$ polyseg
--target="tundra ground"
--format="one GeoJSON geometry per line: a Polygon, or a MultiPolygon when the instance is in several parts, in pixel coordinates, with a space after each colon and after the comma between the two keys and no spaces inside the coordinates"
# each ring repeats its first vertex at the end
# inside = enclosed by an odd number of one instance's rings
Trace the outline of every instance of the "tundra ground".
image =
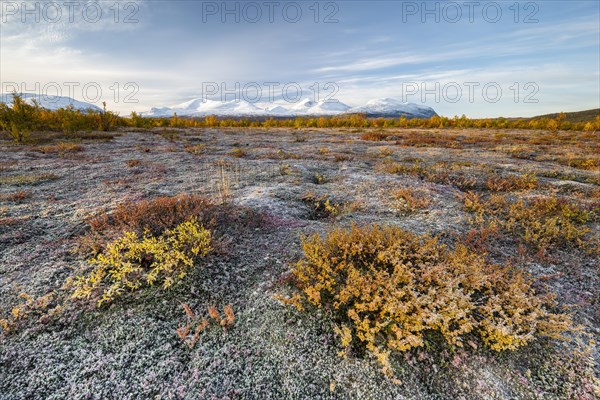
{"type": "Polygon", "coordinates": [[[598,395],[599,353],[592,343],[600,341],[600,262],[596,240],[600,232],[600,137],[598,133],[491,130],[337,130],[235,129],[160,129],[84,135],[77,139],[49,133],[33,134],[34,144],[20,145],[0,140],[0,319],[23,301],[20,292],[36,298],[61,287],[66,279],[85,267],[85,259],[73,251],[86,229],[88,216],[113,210],[122,202],[194,193],[262,217],[257,222],[223,227],[219,250],[172,289],[151,288],[128,295],[108,306],[71,308],[50,321],[29,320],[12,333],[0,333],[0,399],[59,398],[177,399],[182,398],[277,399],[287,398],[386,399],[591,399],[598,395]],[[352,224],[393,224],[419,234],[429,233],[450,246],[460,241],[486,254],[491,262],[512,264],[530,274],[542,289],[554,292],[583,331],[567,342],[540,340],[512,352],[497,353],[483,348],[455,349],[445,345],[395,355],[396,379],[387,378],[369,355],[341,357],[325,310],[303,314],[275,299],[291,264],[300,257],[302,235],[325,232],[333,225],[348,226],[352,224]],[[578,242],[555,236],[533,238],[515,231],[493,230],[465,205],[465,196],[477,196],[482,204],[491,196],[504,196],[506,206],[538,198],[557,199],[585,210],[589,218],[577,227],[585,231],[578,242]],[[187,321],[181,303],[201,314],[210,306],[234,305],[235,323],[230,329],[209,328],[192,349],[180,340],[175,331],[187,321]],[[327,199],[332,209],[321,209],[327,199]]]}

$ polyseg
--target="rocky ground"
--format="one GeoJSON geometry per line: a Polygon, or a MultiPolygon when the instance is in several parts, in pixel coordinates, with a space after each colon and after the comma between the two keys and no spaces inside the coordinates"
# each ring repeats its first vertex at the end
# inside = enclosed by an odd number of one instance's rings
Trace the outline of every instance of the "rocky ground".
{"type": "MultiPolygon", "coordinates": [[[[220,239],[222,250],[205,261],[172,290],[155,288],[127,296],[107,307],[79,307],[45,325],[32,319],[15,332],[0,334],[0,399],[226,399],[462,399],[592,399],[599,373],[599,353],[589,341],[600,339],[600,269],[598,257],[570,248],[548,249],[548,258],[519,258],[519,265],[557,293],[559,302],[568,306],[585,333],[566,343],[541,340],[514,352],[496,354],[481,348],[466,352],[445,348],[415,351],[396,356],[396,381],[385,377],[372,357],[341,357],[328,319],[319,313],[302,314],[273,298],[281,289],[281,278],[300,255],[301,235],[327,231],[334,224],[369,223],[396,224],[414,232],[436,234],[450,246],[472,228],[462,202],[462,191],[454,185],[428,181],[414,175],[386,173],[386,162],[414,163],[415,159],[460,166],[475,177],[483,171],[537,175],[540,185],[534,192],[559,194],[587,201],[596,201],[600,184],[599,170],[575,168],[538,157],[516,157],[505,147],[541,133],[527,131],[501,132],[500,143],[478,144],[467,139],[472,136],[499,137],[497,131],[453,131],[452,144],[402,142],[402,131],[392,132],[382,141],[362,140],[362,130],[224,129],[122,131],[112,137],[92,136],[76,142],[81,148],[67,150],[48,147],[71,139],[46,134],[37,144],[15,145],[6,140],[0,141],[0,311],[5,318],[24,292],[35,297],[57,289],[86,264],[73,250],[78,238],[87,230],[86,217],[115,207],[122,201],[180,194],[200,194],[260,212],[265,218],[259,227],[229,227],[220,239]],[[228,330],[210,328],[191,350],[174,333],[186,321],[181,302],[201,314],[211,305],[233,304],[236,323],[228,330]],[[425,207],[408,213],[389,193],[398,188],[418,188],[429,200],[425,207]],[[317,197],[327,195],[342,206],[338,215],[320,219],[304,198],[310,193],[317,197]]],[[[509,244],[493,246],[490,258],[498,262],[517,259],[519,250],[509,244]]],[[[600,152],[598,138],[587,135],[585,152],[600,152]]],[[[600,234],[597,220],[590,228],[600,234]]]]}

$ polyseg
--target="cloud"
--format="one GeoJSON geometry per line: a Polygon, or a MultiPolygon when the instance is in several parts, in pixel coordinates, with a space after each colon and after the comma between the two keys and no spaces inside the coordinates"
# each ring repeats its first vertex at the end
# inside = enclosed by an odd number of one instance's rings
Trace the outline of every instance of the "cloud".
{"type": "MultiPolygon", "coordinates": [[[[21,22],[19,17],[3,23],[0,41],[0,81],[31,82],[98,82],[104,89],[109,104],[123,113],[133,110],[140,111],[156,105],[176,103],[200,95],[203,82],[225,82],[230,88],[235,83],[259,82],[299,83],[303,88],[334,81],[340,88],[339,99],[352,105],[360,104],[374,97],[397,97],[402,82],[422,82],[426,84],[472,81],[497,82],[507,88],[511,83],[536,81],[540,87],[538,108],[555,107],[567,96],[578,99],[574,107],[597,104],[598,88],[589,82],[598,82],[599,59],[590,49],[599,49],[597,14],[586,7],[569,9],[568,18],[555,11],[535,24],[464,24],[460,26],[435,24],[398,25],[397,15],[381,14],[378,20],[365,19],[365,15],[374,13],[373,5],[354,3],[340,14],[340,23],[326,25],[303,21],[298,24],[202,24],[194,4],[182,1],[139,1],[138,24],[113,23],[113,1],[101,2],[104,18],[96,23],[87,23],[82,17],[73,22],[47,23],[21,22]],[[140,87],[138,104],[114,103],[110,87],[117,83],[122,86],[128,82],[134,82],[140,87]]],[[[514,110],[523,110],[523,105],[508,102],[464,104],[437,103],[443,114],[468,112],[473,115],[514,114],[514,110]]],[[[120,20],[124,18],[123,6],[128,2],[119,2],[121,7],[120,20]]]]}

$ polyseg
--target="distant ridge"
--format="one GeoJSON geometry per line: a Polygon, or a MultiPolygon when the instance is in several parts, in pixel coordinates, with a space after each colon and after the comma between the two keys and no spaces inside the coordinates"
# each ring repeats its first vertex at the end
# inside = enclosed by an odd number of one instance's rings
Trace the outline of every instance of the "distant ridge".
{"type": "Polygon", "coordinates": [[[317,102],[307,99],[292,103],[269,103],[255,104],[243,100],[219,101],[197,98],[169,107],[155,107],[148,111],[140,114],[145,117],[171,117],[175,114],[182,117],[201,117],[211,115],[219,117],[242,117],[261,118],[268,117],[281,118],[303,116],[331,116],[349,114],[364,114],[369,117],[383,117],[428,118],[438,115],[432,108],[416,104],[403,102],[390,98],[373,99],[362,106],[351,107],[339,101],[321,101],[317,102]]]}
{"type": "MultiPolygon", "coordinates": [[[[600,108],[595,108],[597,109],[593,109],[575,112],[564,112],[565,120],[573,123],[578,122],[587,122],[595,120],[600,114],[600,108]]],[[[543,118],[554,119],[558,117],[561,113],[554,113],[550,114],[541,115],[529,118],[522,118],[525,119],[539,119],[543,118]]]]}
{"type": "MultiPolygon", "coordinates": [[[[90,110],[95,111],[102,111],[101,108],[93,104],[76,100],[70,97],[62,96],[45,96],[34,93],[21,93],[22,98],[28,103],[31,104],[35,98],[41,107],[51,110],[56,110],[60,108],[65,108],[71,105],[77,110],[84,111],[90,110]]],[[[13,93],[2,93],[0,96],[0,102],[11,105],[13,100],[13,93]]]]}

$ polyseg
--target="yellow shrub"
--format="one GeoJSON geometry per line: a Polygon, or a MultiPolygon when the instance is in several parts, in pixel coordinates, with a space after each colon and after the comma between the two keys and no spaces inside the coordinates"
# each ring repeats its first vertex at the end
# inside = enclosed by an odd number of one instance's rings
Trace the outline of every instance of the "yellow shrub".
{"type": "Polygon", "coordinates": [[[144,285],[152,285],[160,282],[165,289],[185,276],[188,269],[192,267],[195,257],[206,256],[211,249],[211,233],[200,225],[196,219],[192,218],[160,236],[151,236],[148,230],[142,237],[132,231],[125,232],[122,237],[108,244],[105,251],[89,261],[96,267],[85,277],[80,276],[75,279],[75,290],[71,296],[76,299],[87,298],[93,295],[99,295],[98,305],[111,301],[125,290],[135,291],[144,285]]]}
{"type": "Polygon", "coordinates": [[[428,208],[430,203],[429,195],[426,191],[409,188],[402,188],[393,191],[391,194],[394,200],[393,207],[400,211],[409,213],[428,208]]]}
{"type": "Polygon", "coordinates": [[[63,142],[53,145],[40,146],[37,150],[43,153],[53,153],[60,154],[80,152],[84,150],[83,146],[75,143],[66,143],[63,142]]]}
{"type": "Polygon", "coordinates": [[[494,350],[515,349],[542,335],[556,337],[571,326],[569,315],[553,314],[548,310],[553,304],[551,298],[537,295],[524,275],[504,267],[488,265],[482,257],[459,244],[453,252],[429,235],[419,236],[395,227],[353,227],[348,230],[334,229],[323,238],[317,235],[303,239],[304,257],[294,265],[292,272],[297,291],[290,297],[277,296],[286,303],[294,305],[300,310],[312,307],[331,309],[337,324],[336,332],[345,351],[351,344],[365,348],[376,356],[385,369],[389,370],[388,357],[391,351],[404,351],[424,345],[427,333],[438,332],[448,343],[461,347],[466,334],[476,333],[494,350]]]}
{"type": "Polygon", "coordinates": [[[240,148],[234,148],[231,152],[231,154],[233,157],[242,158],[246,156],[247,154],[248,153],[244,150],[240,148]]]}
{"type": "Polygon", "coordinates": [[[588,224],[594,219],[596,214],[594,210],[587,210],[582,206],[558,197],[540,197],[524,200],[511,201],[506,196],[492,195],[485,201],[480,195],[469,192],[464,197],[465,208],[476,215],[474,222],[484,227],[489,226],[498,227],[516,236],[535,249],[542,250],[552,245],[570,245],[592,251],[599,245],[598,237],[594,236],[588,224]]]}
{"type": "Polygon", "coordinates": [[[10,315],[5,318],[0,318],[0,332],[4,331],[7,333],[14,330],[28,318],[33,316],[41,318],[45,315],[51,316],[60,312],[62,308],[61,306],[51,307],[55,301],[55,293],[51,292],[37,298],[31,296],[24,292],[20,292],[18,297],[24,300],[24,302],[13,307],[10,312],[10,315]]]}
{"type": "Polygon", "coordinates": [[[535,189],[537,187],[538,183],[536,176],[531,174],[525,174],[523,175],[511,175],[507,177],[501,177],[493,175],[489,177],[485,183],[484,187],[493,192],[504,192],[535,189]]]}
{"type": "Polygon", "coordinates": [[[321,219],[334,218],[340,215],[346,211],[348,211],[348,205],[344,203],[334,201],[332,197],[327,194],[319,196],[311,192],[302,196],[301,200],[310,207],[311,219],[321,219]]]}

